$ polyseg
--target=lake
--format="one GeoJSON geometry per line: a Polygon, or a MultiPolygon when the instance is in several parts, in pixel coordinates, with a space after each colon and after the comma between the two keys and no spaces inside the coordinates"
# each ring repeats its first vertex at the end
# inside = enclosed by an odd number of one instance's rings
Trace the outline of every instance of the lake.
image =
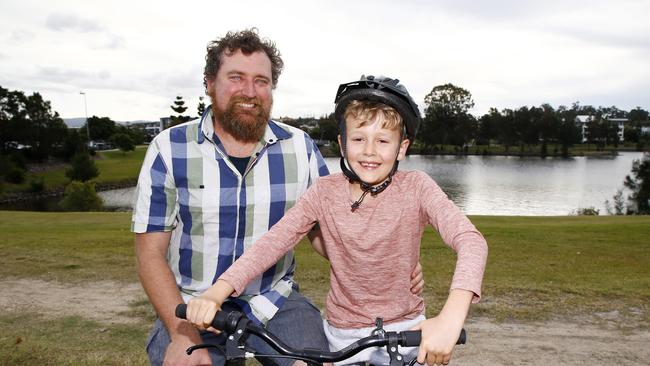
{"type": "MultiPolygon", "coordinates": [[[[600,210],[601,215],[606,215],[605,200],[612,201],[612,196],[622,187],[625,176],[631,173],[633,160],[642,158],[643,153],[623,152],[617,156],[599,157],[576,157],[568,159],[555,158],[484,156],[424,156],[418,155],[408,156],[400,165],[400,169],[409,170],[422,170],[429,174],[466,214],[475,215],[552,216],[569,214],[580,208],[593,207],[600,210]]],[[[99,192],[108,206],[130,207],[134,189],[130,188],[122,190],[99,192]]],[[[326,162],[331,172],[339,172],[339,158],[327,158],[326,162]]]]}

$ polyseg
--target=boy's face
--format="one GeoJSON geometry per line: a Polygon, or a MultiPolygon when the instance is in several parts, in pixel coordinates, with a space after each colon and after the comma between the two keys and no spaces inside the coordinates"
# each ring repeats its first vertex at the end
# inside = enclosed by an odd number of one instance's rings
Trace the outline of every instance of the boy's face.
{"type": "MultiPolygon", "coordinates": [[[[409,139],[401,140],[401,133],[396,129],[387,129],[382,127],[381,116],[374,121],[371,121],[360,127],[358,121],[346,120],[346,139],[347,159],[351,167],[361,180],[372,185],[380,184],[387,178],[394,165],[395,160],[402,160],[405,156],[406,151],[409,144],[409,139]]],[[[341,137],[339,134],[339,143],[341,147],[341,137]]]]}

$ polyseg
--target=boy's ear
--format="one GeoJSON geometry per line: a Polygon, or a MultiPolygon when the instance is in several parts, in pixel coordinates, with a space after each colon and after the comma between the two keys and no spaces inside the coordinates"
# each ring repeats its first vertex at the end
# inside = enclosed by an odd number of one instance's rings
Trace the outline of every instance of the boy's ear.
{"type": "Polygon", "coordinates": [[[410,140],[408,139],[404,139],[401,143],[399,149],[397,160],[400,161],[404,159],[409,145],[410,145],[410,140]]]}
{"type": "Polygon", "coordinates": [[[343,147],[342,138],[340,134],[338,136],[338,140],[340,152],[341,156],[344,156],[343,147]]]}

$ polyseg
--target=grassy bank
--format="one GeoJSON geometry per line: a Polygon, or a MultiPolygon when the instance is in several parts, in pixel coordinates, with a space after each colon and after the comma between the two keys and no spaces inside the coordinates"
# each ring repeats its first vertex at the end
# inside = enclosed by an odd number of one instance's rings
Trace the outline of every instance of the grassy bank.
{"type": "MultiPolygon", "coordinates": [[[[137,146],[134,151],[124,152],[116,150],[97,152],[94,160],[100,173],[94,180],[97,184],[117,183],[129,180],[135,181],[139,173],[146,152],[147,146],[137,146]]],[[[5,183],[5,193],[27,191],[30,189],[30,182],[36,180],[42,180],[46,189],[53,189],[65,187],[70,181],[65,175],[65,171],[69,168],[69,164],[58,164],[50,167],[47,167],[42,171],[27,174],[25,182],[21,184],[13,184],[5,183]]]]}
{"type": "MultiPolygon", "coordinates": [[[[571,318],[593,318],[596,313],[615,313],[621,316],[621,327],[649,328],[650,321],[650,216],[629,217],[496,217],[479,216],[471,218],[488,240],[490,251],[483,289],[483,302],[472,307],[472,316],[482,316],[495,321],[507,320],[522,321],[571,318]]],[[[130,217],[128,213],[44,213],[0,211],[0,276],[3,280],[34,279],[71,284],[103,280],[130,283],[137,281],[134,271],[133,236],[128,232],[130,217]]],[[[46,318],[33,312],[5,309],[0,316],[0,364],[77,364],[92,365],[145,363],[145,356],[142,349],[152,314],[146,303],[141,302],[132,305],[135,323],[126,325],[104,324],[77,317],[62,317],[46,318]]],[[[432,316],[440,309],[445,299],[454,265],[454,253],[441,244],[437,234],[428,229],[423,239],[422,260],[426,278],[427,313],[432,316]]],[[[312,252],[308,245],[298,246],[298,280],[303,290],[322,307],[328,287],[328,264],[312,252]]]]}

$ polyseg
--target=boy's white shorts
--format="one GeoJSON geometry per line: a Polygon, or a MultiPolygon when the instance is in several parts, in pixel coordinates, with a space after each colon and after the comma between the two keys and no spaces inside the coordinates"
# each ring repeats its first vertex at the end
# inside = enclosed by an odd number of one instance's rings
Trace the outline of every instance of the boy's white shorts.
{"type": "MultiPolygon", "coordinates": [[[[323,323],[325,334],[329,342],[330,351],[337,351],[364,337],[370,336],[375,327],[360,328],[354,329],[342,329],[331,326],[325,319],[323,323]]],[[[372,364],[386,365],[390,363],[390,359],[385,347],[371,347],[345,360],[335,363],[336,366],[355,363],[368,362],[372,364]]],[[[421,315],[416,318],[389,324],[383,324],[384,331],[400,331],[409,330],[426,319],[424,315],[421,315]]],[[[417,357],[418,347],[410,347],[404,348],[400,347],[399,352],[408,360],[417,357]]]]}

